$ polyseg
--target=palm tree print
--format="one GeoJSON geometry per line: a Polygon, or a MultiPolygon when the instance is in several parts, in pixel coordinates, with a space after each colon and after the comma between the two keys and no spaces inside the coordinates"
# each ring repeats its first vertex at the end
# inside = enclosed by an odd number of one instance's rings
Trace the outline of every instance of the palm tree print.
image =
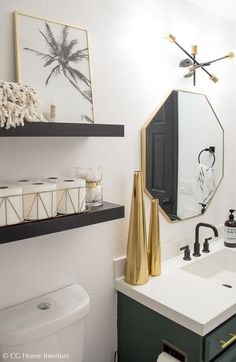
{"type": "Polygon", "coordinates": [[[49,83],[50,79],[54,76],[59,76],[61,73],[81,95],[88,101],[92,104],[91,81],[81,72],[74,66],[84,60],[88,60],[88,48],[81,49],[75,48],[78,44],[78,39],[68,40],[68,33],[69,29],[68,26],[64,26],[62,30],[60,39],[61,40],[57,41],[54,36],[50,26],[46,21],[45,24],[45,32],[39,31],[47,45],[48,50],[47,54],[30,48],[24,48],[24,50],[28,51],[34,54],[42,59],[44,63],[43,66],[46,67],[53,66],[45,82],[46,87],[49,83]],[[80,82],[84,83],[88,88],[87,90],[82,90],[80,87],[80,82]]]}

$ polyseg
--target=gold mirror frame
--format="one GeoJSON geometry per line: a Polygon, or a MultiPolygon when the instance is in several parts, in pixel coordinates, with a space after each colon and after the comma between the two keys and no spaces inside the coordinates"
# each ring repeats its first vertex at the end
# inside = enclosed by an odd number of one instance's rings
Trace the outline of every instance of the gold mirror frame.
{"type": "MultiPolygon", "coordinates": [[[[189,93],[204,96],[211,109],[214,114],[217,121],[222,131],[222,173],[221,177],[208,205],[207,205],[205,213],[207,211],[221,183],[224,176],[224,129],[210,102],[205,94],[188,91],[181,89],[172,89],[155,110],[151,114],[146,121],[144,125],[141,130],[141,168],[143,175],[144,190],[147,196],[151,199],[153,199],[153,197],[146,187],[146,127],[150,124],[154,117],[160,109],[164,104],[170,95],[173,91],[189,93]]],[[[162,215],[168,222],[173,224],[182,221],[189,220],[202,215],[203,214],[198,214],[179,220],[171,220],[164,210],[160,206],[159,209],[162,215]]]]}

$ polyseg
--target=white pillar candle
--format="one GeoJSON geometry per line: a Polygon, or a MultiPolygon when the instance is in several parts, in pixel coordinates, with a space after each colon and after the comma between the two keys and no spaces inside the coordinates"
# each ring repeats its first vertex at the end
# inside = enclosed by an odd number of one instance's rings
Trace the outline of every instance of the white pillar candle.
{"type": "Polygon", "coordinates": [[[23,221],[22,199],[22,195],[23,189],[19,185],[13,184],[6,182],[8,183],[4,183],[0,184],[0,226],[3,226],[15,224],[23,221]]]}
{"type": "Polygon", "coordinates": [[[23,188],[23,214],[25,220],[35,220],[49,218],[53,216],[53,208],[57,201],[56,196],[57,198],[56,191],[56,185],[52,183],[39,180],[20,180],[19,182],[23,188]]]}
{"type": "Polygon", "coordinates": [[[58,190],[57,195],[57,210],[54,211],[59,214],[71,214],[85,211],[86,207],[86,184],[85,180],[75,178],[57,177],[51,176],[47,180],[55,184],[58,190]]]}

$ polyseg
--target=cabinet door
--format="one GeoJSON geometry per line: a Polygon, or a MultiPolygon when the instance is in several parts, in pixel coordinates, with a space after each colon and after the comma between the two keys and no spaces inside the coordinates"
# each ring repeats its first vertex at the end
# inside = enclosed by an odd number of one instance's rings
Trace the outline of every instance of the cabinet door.
{"type": "MultiPolygon", "coordinates": [[[[231,337],[236,334],[236,316],[233,316],[225,322],[208,334],[204,339],[204,352],[205,350],[204,357],[204,361],[210,361],[219,354],[223,352],[222,344],[223,342],[221,341],[228,341],[233,338],[231,337]]],[[[232,362],[236,362],[236,346],[235,342],[233,348],[234,346],[235,352],[234,361],[232,362]]],[[[233,339],[232,342],[233,344],[233,339]]]]}
{"type": "Polygon", "coordinates": [[[216,360],[213,361],[216,362],[235,362],[236,360],[236,344],[233,345],[224,352],[223,353],[223,354],[219,356],[216,360]]]}
{"type": "Polygon", "coordinates": [[[183,351],[188,357],[188,362],[203,362],[203,338],[200,336],[167,318],[137,302],[134,300],[118,292],[118,348],[119,362],[156,362],[159,355],[163,350],[162,341],[163,339],[178,350],[183,351]]]}

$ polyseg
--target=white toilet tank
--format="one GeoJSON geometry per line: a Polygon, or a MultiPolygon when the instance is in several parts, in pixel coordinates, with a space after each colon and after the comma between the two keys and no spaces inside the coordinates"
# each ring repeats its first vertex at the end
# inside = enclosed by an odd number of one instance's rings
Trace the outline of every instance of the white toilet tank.
{"type": "Polygon", "coordinates": [[[85,290],[77,284],[74,284],[46,295],[0,311],[0,362],[18,361],[43,362],[82,362],[85,334],[86,317],[89,311],[89,297],[85,290]]]}

